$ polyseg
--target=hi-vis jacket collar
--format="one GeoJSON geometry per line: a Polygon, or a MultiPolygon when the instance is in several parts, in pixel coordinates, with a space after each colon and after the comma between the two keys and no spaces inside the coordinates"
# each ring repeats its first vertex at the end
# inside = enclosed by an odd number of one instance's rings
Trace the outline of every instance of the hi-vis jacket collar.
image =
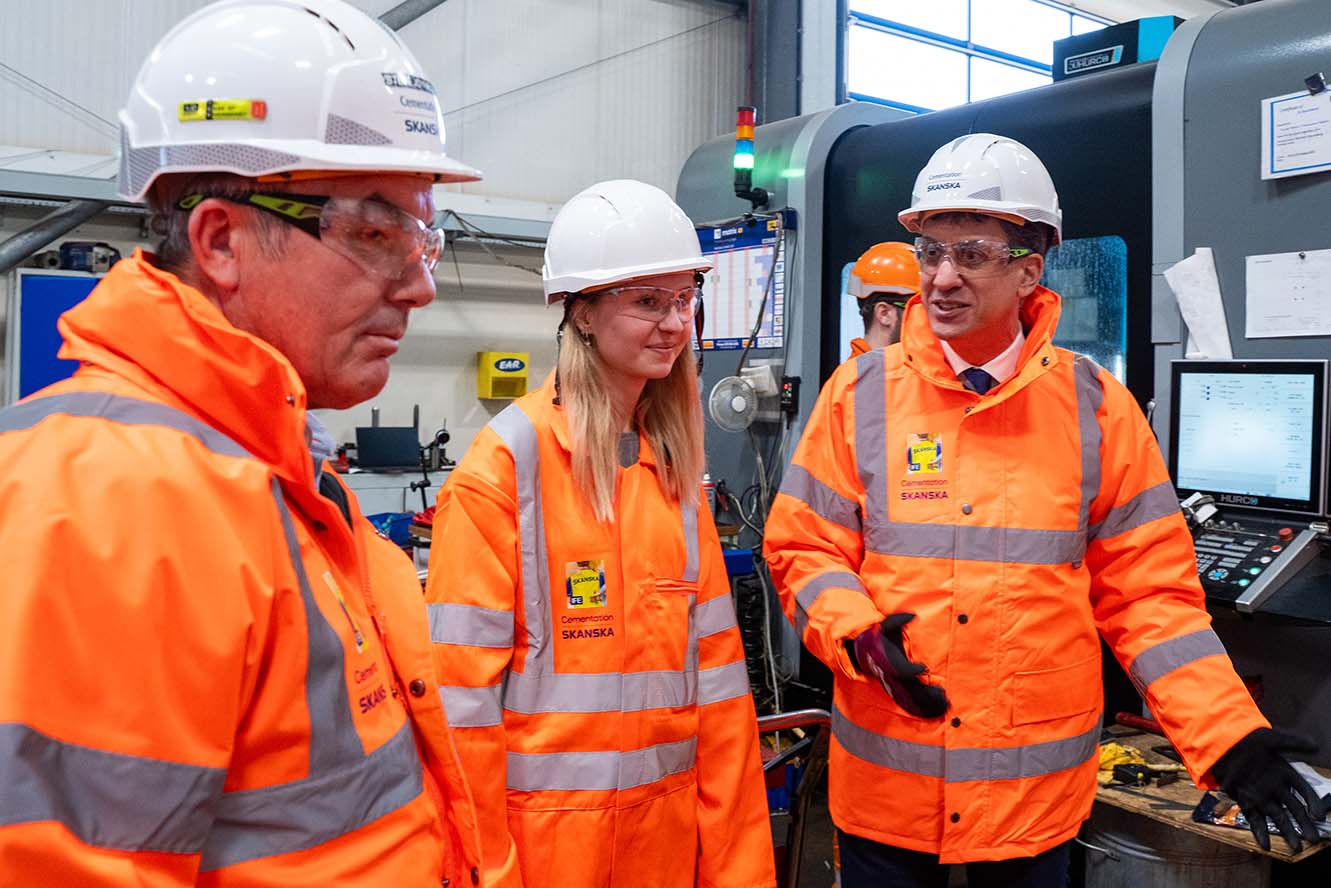
{"type": "Polygon", "coordinates": [[[91,368],[104,368],[151,391],[169,393],[185,409],[200,416],[272,467],[283,479],[305,486],[313,485],[313,469],[305,439],[306,391],[293,366],[276,348],[231,324],[210,300],[172,274],[155,267],[151,254],[137,248],[132,257],[116,264],[89,297],[59,318],[58,327],[65,340],[58,357],[79,361],[91,368]]]}
{"type": "MultiPolygon", "coordinates": [[[[550,425],[559,446],[566,452],[572,453],[571,433],[568,426],[568,417],[565,407],[561,404],[554,407],[550,425]]],[[[656,467],[656,460],[652,448],[639,432],[639,452],[638,461],[644,465],[656,467]]],[[[554,380],[554,371],[551,372],[543,382],[540,390],[552,401],[555,397],[554,380]]]]}
{"type": "MultiPolygon", "coordinates": [[[[1061,310],[1060,297],[1056,292],[1038,285],[1022,304],[1021,321],[1026,337],[1019,360],[1016,375],[995,388],[985,399],[984,407],[1010,396],[1042,373],[1057,365],[1059,358],[1052,341],[1061,310]]],[[[940,387],[962,390],[963,386],[944,355],[940,342],[933,332],[921,297],[917,295],[907,304],[902,323],[903,364],[940,387]]]]}

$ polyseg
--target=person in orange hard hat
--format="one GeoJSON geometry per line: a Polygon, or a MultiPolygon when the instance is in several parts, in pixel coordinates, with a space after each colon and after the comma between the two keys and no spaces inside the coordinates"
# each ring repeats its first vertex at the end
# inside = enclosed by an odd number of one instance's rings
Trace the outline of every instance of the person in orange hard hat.
{"type": "Polygon", "coordinates": [[[901,321],[906,304],[920,289],[919,267],[912,244],[898,242],[883,242],[870,247],[856,262],[849,276],[848,291],[857,301],[858,309],[864,324],[864,336],[851,341],[851,357],[898,342],[901,334],[901,321]]]}
{"type": "Polygon", "coordinates": [[[971,888],[1066,886],[1072,841],[1094,803],[1102,716],[1101,637],[1115,654],[1165,730],[1199,787],[1221,787],[1242,804],[1263,843],[1269,814],[1296,851],[1324,806],[1283,755],[1311,751],[1300,739],[1272,729],[1238,678],[1205,609],[1191,537],[1150,427],[1126,387],[1089,358],[1052,345],[1061,298],[1040,285],[1046,252],[1062,238],[1062,211],[1048,170],[1026,146],[995,134],[971,134],[941,147],[920,173],[902,224],[916,234],[922,292],[906,308],[901,342],[843,363],[824,386],[765,525],[765,556],[787,611],[804,642],[835,674],[828,800],[838,835],[844,888],[946,885],[950,864],[965,864],[971,888]]]}
{"type": "Polygon", "coordinates": [[[438,496],[427,589],[442,697],[453,720],[459,753],[472,784],[483,835],[486,884],[503,888],[721,888],[774,886],[774,863],[752,696],[718,536],[701,493],[703,428],[693,337],[705,260],[692,222],[663,191],[637,181],[617,180],[597,184],[568,200],[552,224],[544,259],[546,303],[563,305],[557,373],[536,391],[512,403],[482,430],[438,496]]]}
{"type": "Polygon", "coordinates": [[[433,183],[475,180],[480,174],[446,155],[438,103],[420,65],[392,31],[341,0],[225,0],[196,11],[164,36],[140,70],[122,116],[120,192],[128,200],[148,199],[162,244],[117,263],[84,301],[60,317],[61,356],[80,364],[74,375],[0,412],[0,556],[6,566],[0,620],[9,632],[0,654],[0,879],[4,886],[455,886],[479,885],[481,852],[475,814],[435,681],[428,620],[413,564],[372,527],[329,465],[333,441],[311,410],[354,406],[380,392],[411,311],[431,302],[442,233],[434,228],[433,183]]]}

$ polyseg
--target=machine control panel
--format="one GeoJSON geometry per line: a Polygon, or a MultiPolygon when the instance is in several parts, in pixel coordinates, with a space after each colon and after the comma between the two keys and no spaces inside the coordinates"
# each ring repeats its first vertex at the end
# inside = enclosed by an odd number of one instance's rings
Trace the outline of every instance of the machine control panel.
{"type": "Polygon", "coordinates": [[[1318,534],[1310,528],[1297,529],[1250,519],[1243,521],[1210,521],[1194,533],[1194,543],[1199,577],[1208,599],[1232,604],[1240,611],[1251,612],[1321,551],[1318,534]]]}

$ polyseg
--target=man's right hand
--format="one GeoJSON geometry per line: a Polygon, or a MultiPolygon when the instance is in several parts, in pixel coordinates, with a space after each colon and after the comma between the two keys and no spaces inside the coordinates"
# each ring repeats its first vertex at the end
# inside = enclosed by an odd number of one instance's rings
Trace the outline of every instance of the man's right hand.
{"type": "Polygon", "coordinates": [[[860,671],[879,682],[896,703],[912,715],[927,719],[940,719],[950,706],[944,690],[940,687],[926,683],[921,677],[927,671],[925,666],[907,659],[904,646],[903,626],[915,618],[915,614],[902,612],[889,615],[877,627],[871,627],[845,644],[860,671]]]}

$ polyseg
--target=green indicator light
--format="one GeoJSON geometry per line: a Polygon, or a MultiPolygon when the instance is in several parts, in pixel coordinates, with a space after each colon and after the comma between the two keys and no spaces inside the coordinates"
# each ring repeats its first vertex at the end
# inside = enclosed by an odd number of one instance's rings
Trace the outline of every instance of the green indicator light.
{"type": "Polygon", "coordinates": [[[741,154],[737,153],[734,157],[733,165],[735,169],[739,169],[752,170],[754,165],[754,158],[752,154],[741,154]]]}

